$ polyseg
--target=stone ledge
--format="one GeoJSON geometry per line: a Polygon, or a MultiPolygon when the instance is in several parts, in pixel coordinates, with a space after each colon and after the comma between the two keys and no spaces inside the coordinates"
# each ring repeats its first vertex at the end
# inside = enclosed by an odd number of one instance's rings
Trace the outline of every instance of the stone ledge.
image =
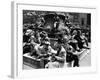
{"type": "Polygon", "coordinates": [[[38,59],[34,58],[36,57],[32,57],[28,54],[30,53],[27,53],[23,55],[23,64],[27,65],[33,68],[39,69],[40,68],[44,68],[44,62],[42,60],[38,59]]]}

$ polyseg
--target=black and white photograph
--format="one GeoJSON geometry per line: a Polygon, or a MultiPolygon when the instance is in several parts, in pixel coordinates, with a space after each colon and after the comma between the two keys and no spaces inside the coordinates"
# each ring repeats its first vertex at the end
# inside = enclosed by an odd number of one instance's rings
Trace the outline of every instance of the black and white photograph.
{"type": "Polygon", "coordinates": [[[24,70],[39,69],[43,69],[60,68],[65,68],[84,67],[90,67],[91,65],[91,13],[70,12],[52,11],[33,10],[32,10],[24,10],[22,11],[23,21],[23,29],[22,27],[23,37],[23,68],[24,70]]]}
{"type": "Polygon", "coordinates": [[[78,6],[71,5],[73,6],[67,5],[56,5],[50,4],[52,5],[39,4],[23,3],[19,3],[15,2],[12,7],[14,11],[12,15],[14,16],[12,19],[12,44],[13,42],[12,49],[12,76],[15,77],[21,77],[25,78],[26,77],[33,77],[39,76],[43,77],[48,76],[54,76],[71,74],[96,72],[97,70],[97,53],[98,53],[96,49],[97,38],[94,38],[99,35],[97,34],[96,36],[96,24],[97,26],[96,19],[96,8],[93,8],[85,6],[80,7],[77,5],[78,6]]]}

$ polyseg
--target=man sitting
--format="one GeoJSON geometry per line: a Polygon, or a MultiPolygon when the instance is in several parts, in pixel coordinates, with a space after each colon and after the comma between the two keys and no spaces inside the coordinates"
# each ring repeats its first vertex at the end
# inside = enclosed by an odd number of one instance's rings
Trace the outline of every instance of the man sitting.
{"type": "Polygon", "coordinates": [[[69,46],[69,47],[66,52],[67,53],[66,56],[66,62],[71,64],[71,67],[79,67],[79,60],[78,56],[74,54],[74,50],[72,46],[69,46]],[[75,63],[72,63],[73,62],[75,63]]]}
{"type": "Polygon", "coordinates": [[[41,43],[40,45],[36,45],[34,48],[36,51],[37,56],[38,54],[37,59],[42,59],[40,60],[44,61],[44,67],[45,69],[45,65],[48,63],[48,59],[51,54],[52,56],[52,53],[56,54],[58,52],[53,49],[52,48],[50,45],[50,44],[47,40],[41,47],[41,43]]]}

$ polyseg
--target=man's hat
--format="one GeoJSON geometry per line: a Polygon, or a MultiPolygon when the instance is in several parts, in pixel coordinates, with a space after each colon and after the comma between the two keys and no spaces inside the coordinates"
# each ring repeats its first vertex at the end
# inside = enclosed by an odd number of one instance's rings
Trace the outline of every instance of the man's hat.
{"type": "Polygon", "coordinates": [[[32,31],[33,30],[29,29],[25,32],[31,33],[32,31]]]}
{"type": "Polygon", "coordinates": [[[45,42],[44,44],[46,45],[50,45],[50,42],[46,41],[45,42]]]}
{"type": "Polygon", "coordinates": [[[43,37],[43,36],[46,37],[47,35],[48,34],[44,31],[42,31],[41,33],[40,31],[40,36],[43,37]]]}
{"type": "Polygon", "coordinates": [[[73,48],[70,44],[67,48],[68,53],[69,52],[72,52],[73,50],[73,48]]]}

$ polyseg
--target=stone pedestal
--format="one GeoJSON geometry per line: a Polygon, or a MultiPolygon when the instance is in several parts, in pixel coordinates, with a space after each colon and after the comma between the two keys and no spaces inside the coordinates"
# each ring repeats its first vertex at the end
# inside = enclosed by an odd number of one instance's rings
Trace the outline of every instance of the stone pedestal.
{"type": "Polygon", "coordinates": [[[44,68],[44,61],[40,60],[42,59],[37,59],[34,57],[32,57],[28,54],[30,53],[27,53],[23,55],[23,62],[24,64],[37,69],[42,68],[44,68]]]}

